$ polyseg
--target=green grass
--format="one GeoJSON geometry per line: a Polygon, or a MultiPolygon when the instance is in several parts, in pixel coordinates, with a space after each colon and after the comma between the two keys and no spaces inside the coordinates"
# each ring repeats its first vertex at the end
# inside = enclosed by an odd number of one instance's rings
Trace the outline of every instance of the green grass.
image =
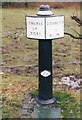
{"type": "MultiPolygon", "coordinates": [[[[3,48],[2,59],[2,65],[5,66],[19,65],[31,65],[31,66],[35,64],[36,66],[38,63],[38,41],[28,39],[27,37],[26,39],[26,29],[23,34],[19,36],[19,40],[14,38],[16,37],[15,33],[17,33],[20,29],[21,28],[25,28],[25,16],[28,15],[35,15],[38,11],[38,9],[15,9],[11,8],[9,9],[2,9],[2,28],[3,32],[2,37],[3,35],[2,44],[3,48]],[[9,35],[9,37],[5,37],[8,35],[9,35]]],[[[2,87],[3,93],[3,117],[6,118],[18,118],[19,116],[20,109],[22,105],[22,100],[24,99],[24,95],[25,91],[32,91],[37,89],[37,83],[38,85],[37,76],[35,72],[36,71],[31,72],[28,74],[26,74],[25,69],[25,67],[23,66],[23,67],[19,69],[22,71],[20,75],[15,74],[11,74],[4,69],[4,71],[5,71],[2,79],[3,81],[2,87]]],[[[53,62],[57,62],[61,63],[58,65],[54,65],[53,68],[53,78],[57,80],[60,80],[61,77],[66,75],[70,75],[72,74],[78,77],[80,77],[80,66],[77,62],[77,64],[71,64],[73,63],[68,64],[64,64],[65,62],[67,63],[77,61],[81,60],[80,59],[80,40],[76,40],[68,36],[65,36],[65,37],[61,39],[53,40],[53,62]]],[[[72,8],[65,8],[63,9],[52,9],[52,10],[56,15],[63,14],[65,15],[65,24],[70,26],[72,27],[79,32],[80,32],[80,28],[77,26],[76,22],[72,21],[70,17],[74,13],[79,15],[80,14],[80,10],[78,8],[77,10],[72,8]]],[[[65,31],[68,32],[70,32],[76,36],[76,33],[72,30],[67,27],[65,27],[65,31]]],[[[63,94],[58,93],[56,96],[58,97],[59,94],[60,98],[58,98],[60,101],[60,106],[63,104],[61,98],[64,94],[62,93],[63,94]]],[[[75,103],[73,107],[70,103],[70,101],[68,106],[70,109],[75,106],[75,103]]],[[[64,116],[69,116],[66,108],[66,112],[62,114],[64,114],[64,116]]],[[[79,94],[78,92],[76,97],[75,93],[74,95],[79,102],[79,100],[77,96],[79,96],[79,94]]],[[[73,97],[73,94],[75,92],[70,91],[73,97]]],[[[66,101],[64,101],[65,103],[66,105],[66,101]]],[[[68,91],[67,91],[68,93],[70,92],[68,91]]]]}
{"type": "MultiPolygon", "coordinates": [[[[76,98],[72,96],[71,95],[71,94],[64,92],[60,93],[62,92],[55,92],[54,91],[53,96],[57,101],[57,103],[53,105],[56,107],[61,109],[62,117],[65,118],[80,118],[80,106],[79,102],[77,102],[76,98]]],[[[38,91],[33,91],[29,94],[33,97],[37,97],[38,95],[38,91]]]]}

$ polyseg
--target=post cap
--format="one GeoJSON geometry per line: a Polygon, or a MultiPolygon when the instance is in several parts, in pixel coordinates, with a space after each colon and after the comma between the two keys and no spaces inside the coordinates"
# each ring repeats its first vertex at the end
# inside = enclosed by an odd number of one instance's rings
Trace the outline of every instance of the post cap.
{"type": "Polygon", "coordinates": [[[41,5],[39,8],[39,13],[38,11],[37,15],[53,15],[53,14],[50,10],[50,6],[48,5],[41,5]]]}

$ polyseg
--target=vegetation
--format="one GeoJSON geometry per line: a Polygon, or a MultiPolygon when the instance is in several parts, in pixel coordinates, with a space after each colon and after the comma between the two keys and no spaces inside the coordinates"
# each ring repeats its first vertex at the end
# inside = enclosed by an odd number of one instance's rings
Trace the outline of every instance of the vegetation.
{"type": "MultiPolygon", "coordinates": [[[[37,82],[38,76],[38,41],[32,40],[26,38],[25,20],[25,16],[28,15],[34,15],[38,12],[37,8],[32,9],[28,8],[26,9],[22,8],[18,9],[14,8],[5,8],[3,9],[2,10],[2,31],[3,29],[2,38],[2,54],[3,60],[1,65],[3,70],[4,74],[2,77],[2,81],[3,103],[3,118],[18,118],[20,113],[20,108],[22,107],[24,96],[25,91],[33,91],[37,90],[38,86],[38,80],[37,82]]],[[[65,36],[65,37],[61,39],[53,40],[53,64],[54,62],[53,69],[53,79],[54,81],[58,81],[60,80],[62,76],[66,76],[73,75],[79,78],[81,77],[80,70],[80,63],[79,65],[80,57],[80,40],[76,40],[72,38],[69,36],[65,36]]],[[[75,92],[70,90],[71,97],[70,95],[68,94],[69,90],[65,91],[68,93],[61,93],[61,88],[59,93],[58,91],[57,93],[58,89],[56,89],[56,93],[54,93],[59,102],[58,106],[62,108],[62,110],[65,110],[62,115],[69,117],[69,115],[68,111],[72,109],[73,108],[74,113],[77,117],[78,112],[76,113],[77,109],[78,111],[78,106],[77,101],[80,102],[78,96],[80,96],[78,91],[77,94],[72,94],[75,92]],[[76,101],[75,98],[71,96],[76,96],[76,101]],[[69,101],[66,100],[68,99],[69,101]]],[[[71,16],[73,13],[76,14],[80,15],[80,10],[77,6],[74,8],[70,8],[54,9],[53,7],[52,11],[57,15],[60,14],[64,14],[65,16],[65,31],[66,31],[70,32],[76,36],[77,36],[76,32],[74,31],[70,28],[71,27],[73,28],[77,31],[80,32],[80,28],[78,26],[75,22],[71,20],[71,16]],[[71,26],[69,27],[66,26],[71,26]]]]}
{"type": "MultiPolygon", "coordinates": [[[[79,118],[80,116],[80,106],[79,102],[77,102],[76,98],[72,96],[70,96],[72,95],[65,92],[54,92],[53,95],[53,97],[55,97],[57,101],[57,103],[53,105],[56,107],[61,109],[62,117],[65,118],[79,118]]],[[[29,94],[33,97],[36,97],[38,95],[38,91],[34,91],[29,94]]]]}

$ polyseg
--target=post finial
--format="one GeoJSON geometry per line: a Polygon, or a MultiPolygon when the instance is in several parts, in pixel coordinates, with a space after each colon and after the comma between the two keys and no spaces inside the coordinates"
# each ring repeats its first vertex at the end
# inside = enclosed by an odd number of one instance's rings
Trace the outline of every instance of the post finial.
{"type": "Polygon", "coordinates": [[[53,14],[50,9],[50,6],[48,5],[41,5],[39,8],[39,13],[38,11],[37,15],[53,15],[53,14]]]}

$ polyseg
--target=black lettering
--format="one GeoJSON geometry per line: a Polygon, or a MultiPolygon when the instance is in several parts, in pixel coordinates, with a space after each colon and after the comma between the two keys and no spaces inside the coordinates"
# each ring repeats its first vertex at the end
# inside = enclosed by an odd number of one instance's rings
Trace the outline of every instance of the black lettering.
{"type": "Polygon", "coordinates": [[[32,32],[29,33],[32,35],[32,32]]]}
{"type": "Polygon", "coordinates": [[[38,35],[38,31],[36,34],[38,35]]]}
{"type": "Polygon", "coordinates": [[[37,28],[34,29],[37,30],[37,28]]]}
{"type": "Polygon", "coordinates": [[[42,22],[41,25],[43,25],[42,22]]]}
{"type": "Polygon", "coordinates": [[[30,23],[33,25],[33,22],[30,23]]]}
{"type": "Polygon", "coordinates": [[[38,22],[36,22],[36,25],[38,25],[38,22]]]}

